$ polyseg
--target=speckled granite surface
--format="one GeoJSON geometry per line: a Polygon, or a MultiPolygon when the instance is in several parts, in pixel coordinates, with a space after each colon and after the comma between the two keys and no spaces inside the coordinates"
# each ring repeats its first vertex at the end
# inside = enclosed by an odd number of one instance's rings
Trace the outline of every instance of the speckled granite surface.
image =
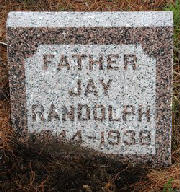
{"type": "Polygon", "coordinates": [[[70,140],[77,140],[83,145],[110,155],[114,155],[123,160],[138,161],[152,163],[158,165],[167,165],[171,163],[171,102],[172,80],[172,57],[173,43],[172,37],[173,31],[172,12],[99,12],[89,13],[77,12],[42,13],[34,12],[11,12],[8,17],[7,28],[9,71],[9,79],[11,91],[12,125],[21,137],[29,133],[40,133],[45,130],[49,130],[53,133],[70,140]]]}

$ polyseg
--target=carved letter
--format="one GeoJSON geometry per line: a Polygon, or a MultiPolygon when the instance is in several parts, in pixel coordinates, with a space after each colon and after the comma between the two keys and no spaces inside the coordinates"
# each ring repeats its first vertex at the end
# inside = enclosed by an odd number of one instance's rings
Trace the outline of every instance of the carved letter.
{"type": "Polygon", "coordinates": [[[104,132],[105,131],[101,132],[101,145],[104,144],[104,132]]]}
{"type": "Polygon", "coordinates": [[[113,118],[113,109],[111,105],[109,105],[108,108],[108,117],[109,121],[120,121],[120,117],[118,118],[113,118]]]}
{"type": "Polygon", "coordinates": [[[138,114],[138,121],[142,121],[142,115],[144,114],[146,116],[147,120],[147,122],[150,122],[150,107],[148,104],[146,112],[142,112],[142,105],[139,105],[138,114]]]}
{"type": "Polygon", "coordinates": [[[93,110],[94,120],[101,121],[105,120],[105,107],[102,105],[96,105],[93,110]],[[99,117],[97,117],[97,108],[100,108],[101,110],[101,116],[99,117]]]}
{"type": "Polygon", "coordinates": [[[135,131],[133,130],[126,130],[124,133],[124,137],[123,138],[125,146],[126,145],[134,145],[135,143],[135,131]]]}
{"type": "Polygon", "coordinates": [[[108,54],[107,61],[107,69],[113,70],[117,70],[120,68],[116,66],[114,66],[110,65],[112,64],[116,64],[116,60],[117,58],[118,60],[119,56],[118,54],[110,54],[109,56],[108,54]],[[115,60],[112,60],[113,56],[115,59],[115,60]]]}
{"type": "Polygon", "coordinates": [[[132,69],[135,70],[136,68],[137,59],[136,55],[126,54],[124,56],[124,69],[127,70],[127,67],[130,63],[132,65],[132,69]]]}
{"type": "Polygon", "coordinates": [[[69,95],[72,96],[80,96],[81,92],[81,80],[78,79],[77,86],[77,93],[75,92],[72,91],[74,90],[69,90],[69,95]]]}
{"type": "Polygon", "coordinates": [[[92,70],[93,70],[93,66],[94,64],[98,64],[99,66],[99,70],[103,70],[103,57],[104,56],[100,55],[99,60],[93,60],[93,55],[89,55],[89,69],[92,70]]]}
{"type": "Polygon", "coordinates": [[[57,70],[60,71],[62,67],[67,67],[67,70],[70,70],[70,65],[67,59],[67,56],[66,55],[62,55],[60,61],[59,65],[58,66],[57,70]]]}
{"type": "Polygon", "coordinates": [[[55,111],[56,109],[54,105],[55,104],[51,104],[48,116],[48,121],[52,121],[52,117],[53,118],[57,120],[61,120],[60,119],[57,112],[55,111]]]}
{"type": "Polygon", "coordinates": [[[118,145],[120,141],[120,134],[118,130],[110,130],[108,133],[108,137],[108,143],[112,145],[118,145]],[[109,140],[109,139],[113,139],[111,140],[109,140]]]}
{"type": "Polygon", "coordinates": [[[66,116],[68,116],[68,118],[72,121],[74,121],[75,117],[74,113],[75,111],[74,106],[71,105],[70,107],[70,111],[68,111],[68,109],[64,106],[63,105],[62,112],[62,121],[66,121],[66,116]]]}
{"type": "Polygon", "coordinates": [[[147,130],[142,130],[141,132],[140,130],[139,136],[139,140],[140,138],[139,143],[142,145],[150,145],[151,143],[151,132],[147,130]]]}
{"type": "Polygon", "coordinates": [[[106,85],[103,81],[103,79],[98,81],[102,82],[101,83],[103,87],[104,93],[106,95],[108,95],[108,90],[112,81],[112,79],[109,79],[107,84],[106,85]]]}
{"type": "Polygon", "coordinates": [[[82,58],[83,60],[86,56],[87,58],[87,56],[83,54],[82,55],[74,54],[76,55],[72,55],[72,57],[77,59],[78,66],[78,70],[82,70],[82,58]]]}
{"type": "Polygon", "coordinates": [[[44,114],[44,107],[41,105],[34,105],[36,104],[32,105],[32,120],[34,121],[38,120],[36,118],[37,113],[38,115],[40,120],[42,121],[46,120],[44,118],[43,112],[44,114]]]}
{"type": "Polygon", "coordinates": [[[134,111],[134,107],[131,105],[126,105],[124,108],[123,112],[123,116],[122,117],[124,121],[127,121],[127,115],[134,115],[135,114],[134,111]],[[131,108],[131,111],[128,111],[128,108],[131,108]]]}
{"type": "Polygon", "coordinates": [[[82,139],[81,130],[78,130],[76,134],[74,135],[73,136],[71,140],[71,141],[75,141],[81,143],[82,143],[82,139]]]}
{"type": "Polygon", "coordinates": [[[48,69],[48,65],[52,63],[52,59],[54,58],[54,55],[43,55],[44,64],[43,68],[44,66],[44,70],[47,70],[48,69]]]}
{"type": "Polygon", "coordinates": [[[85,90],[85,96],[86,96],[90,93],[94,94],[94,96],[98,96],[97,89],[94,83],[93,79],[89,79],[88,82],[88,84],[85,90]]]}
{"type": "Polygon", "coordinates": [[[83,120],[81,121],[90,120],[90,109],[88,105],[87,104],[83,105],[82,104],[78,104],[78,120],[83,120]],[[86,117],[83,117],[83,107],[86,111],[85,113],[86,115],[86,117]]]}

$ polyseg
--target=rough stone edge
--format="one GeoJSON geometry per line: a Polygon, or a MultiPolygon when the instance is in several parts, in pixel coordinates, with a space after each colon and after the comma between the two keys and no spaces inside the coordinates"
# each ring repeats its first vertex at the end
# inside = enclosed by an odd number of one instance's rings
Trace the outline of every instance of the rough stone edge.
{"type": "Polygon", "coordinates": [[[173,11],[145,11],[123,12],[27,12],[13,11],[8,13],[7,27],[51,27],[49,28],[56,27],[150,27],[169,26],[173,26],[173,11]]]}

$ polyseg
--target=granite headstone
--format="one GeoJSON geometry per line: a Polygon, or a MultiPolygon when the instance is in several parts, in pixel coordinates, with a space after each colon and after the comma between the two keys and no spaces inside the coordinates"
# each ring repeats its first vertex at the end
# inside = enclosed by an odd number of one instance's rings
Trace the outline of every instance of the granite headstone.
{"type": "Polygon", "coordinates": [[[117,155],[119,158],[137,162],[147,162],[160,165],[167,165],[171,163],[171,95],[172,87],[173,19],[172,12],[10,12],[8,16],[7,27],[9,78],[11,98],[11,114],[13,127],[22,137],[26,134],[32,133],[36,134],[48,130],[57,135],[68,140],[80,142],[82,146],[88,147],[109,155],[117,155]]]}

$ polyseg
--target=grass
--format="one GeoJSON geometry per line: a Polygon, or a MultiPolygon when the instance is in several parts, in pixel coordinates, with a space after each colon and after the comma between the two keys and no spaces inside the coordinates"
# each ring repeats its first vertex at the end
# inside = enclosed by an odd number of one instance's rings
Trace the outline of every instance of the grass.
{"type": "Polygon", "coordinates": [[[174,82],[173,84],[174,88],[174,92],[172,104],[173,118],[173,132],[172,145],[173,151],[177,151],[179,155],[180,154],[179,151],[180,146],[179,137],[176,136],[179,135],[180,135],[179,127],[180,121],[179,117],[180,107],[180,97],[179,93],[180,91],[179,87],[180,79],[180,73],[179,69],[180,63],[180,2],[179,0],[175,0],[172,4],[172,2],[167,4],[163,9],[165,11],[173,11],[174,29],[174,71],[174,82]]]}
{"type": "Polygon", "coordinates": [[[179,12],[180,8],[180,1],[178,0],[177,0],[173,3],[167,4],[167,6],[162,10],[167,11],[173,11],[174,28],[174,40],[175,46],[178,46],[179,44],[179,40],[180,24],[180,10],[179,12]]]}
{"type": "Polygon", "coordinates": [[[173,180],[171,177],[168,182],[164,185],[163,192],[175,192],[172,187],[172,184],[173,180]]]}
{"type": "Polygon", "coordinates": [[[162,10],[167,11],[173,11],[174,28],[174,47],[175,45],[174,54],[174,65],[179,64],[180,60],[180,36],[179,38],[180,30],[180,10],[179,12],[180,8],[180,2],[179,0],[175,0],[175,2],[174,3],[170,3],[166,5],[166,7],[162,10]]]}
{"type": "MultiPolygon", "coordinates": [[[[0,41],[6,42],[6,30],[5,25],[8,12],[14,10],[49,11],[122,11],[130,10],[132,11],[143,10],[165,10],[173,11],[174,15],[174,77],[173,102],[172,106],[173,112],[172,155],[173,165],[167,168],[152,169],[145,167],[128,165],[100,156],[96,153],[82,149],[82,150],[77,147],[72,148],[71,146],[62,144],[60,149],[55,149],[53,144],[50,146],[45,143],[37,142],[32,144],[26,145],[15,140],[15,136],[9,122],[10,116],[10,101],[8,97],[0,102],[0,192],[18,191],[31,192],[38,191],[38,192],[53,191],[66,191],[70,190],[91,192],[98,191],[114,192],[115,191],[130,191],[155,192],[174,191],[180,187],[179,175],[180,173],[180,93],[180,30],[180,2],[171,0],[156,0],[158,1],[146,0],[141,1],[139,0],[76,0],[14,0],[0,0],[0,41]],[[60,150],[61,154],[67,154],[60,157],[52,151],[60,150]],[[77,157],[70,155],[74,150],[80,155],[77,157]]],[[[2,62],[0,62],[0,87],[8,93],[7,56],[6,58],[7,51],[5,46],[0,45],[0,49],[2,57],[2,62]]]]}

